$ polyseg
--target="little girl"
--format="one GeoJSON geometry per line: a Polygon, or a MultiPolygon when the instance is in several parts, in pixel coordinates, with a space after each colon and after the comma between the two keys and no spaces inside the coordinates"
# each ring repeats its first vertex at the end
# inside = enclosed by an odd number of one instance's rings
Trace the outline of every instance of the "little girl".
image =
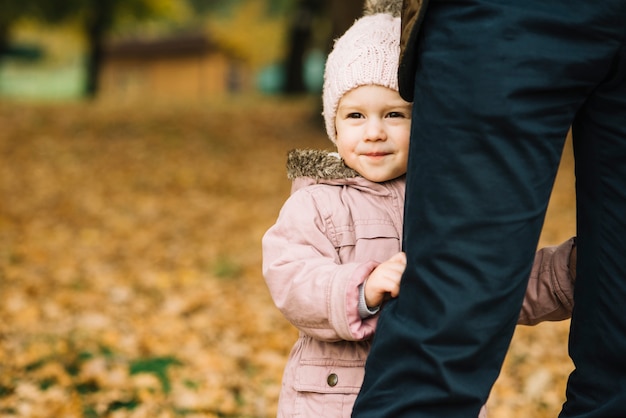
{"type": "MultiPolygon", "coordinates": [[[[399,11],[384,2],[366,6],[366,12],[335,44],[326,64],[323,94],[324,118],[329,137],[337,148],[337,152],[308,150],[292,151],[288,158],[288,176],[292,181],[292,193],[281,210],[277,221],[263,237],[263,273],[275,304],[290,322],[300,330],[299,337],[291,352],[284,374],[278,409],[278,417],[326,418],[349,417],[364,376],[364,366],[376,325],[377,313],[387,298],[397,296],[406,261],[401,249],[405,179],[410,128],[411,105],[399,97],[397,80],[400,28],[399,11]]],[[[575,259],[574,238],[558,246],[545,248],[537,252],[519,323],[532,324],[546,320],[561,320],[570,316],[575,275],[570,258],[575,259]]]]}

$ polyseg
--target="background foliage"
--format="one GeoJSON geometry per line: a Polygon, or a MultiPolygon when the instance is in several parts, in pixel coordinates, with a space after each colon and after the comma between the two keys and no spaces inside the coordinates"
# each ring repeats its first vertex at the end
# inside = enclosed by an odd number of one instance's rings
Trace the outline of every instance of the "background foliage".
{"type": "MultiPolygon", "coordinates": [[[[357,16],[361,15],[364,0],[345,0],[341,2],[326,0],[205,0],[68,0],[60,3],[53,0],[0,0],[0,82],[8,76],[2,69],[3,61],[18,59],[27,68],[35,63],[51,65],[65,59],[65,65],[81,66],[82,76],[73,80],[81,85],[79,94],[88,98],[98,97],[100,73],[107,42],[123,39],[146,39],[171,36],[187,32],[205,32],[211,41],[245,61],[253,72],[259,72],[265,67],[273,65],[284,66],[285,81],[281,91],[290,94],[306,92],[303,67],[308,53],[312,51],[326,52],[330,47],[333,39],[348,28],[357,16]],[[59,43],[63,44],[62,48],[55,48],[59,43]]],[[[0,85],[0,93],[6,89],[6,83],[0,85]]],[[[9,78],[23,68],[8,74],[9,78]]]]}

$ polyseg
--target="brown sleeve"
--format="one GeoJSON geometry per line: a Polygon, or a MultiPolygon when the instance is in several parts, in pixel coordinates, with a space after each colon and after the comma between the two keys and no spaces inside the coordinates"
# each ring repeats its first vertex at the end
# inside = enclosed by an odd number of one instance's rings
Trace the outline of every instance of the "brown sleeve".
{"type": "Polygon", "coordinates": [[[522,325],[533,325],[545,321],[557,321],[570,318],[574,302],[573,297],[575,278],[575,260],[575,238],[571,238],[558,246],[545,247],[537,251],[531,272],[518,323],[522,325]]]}

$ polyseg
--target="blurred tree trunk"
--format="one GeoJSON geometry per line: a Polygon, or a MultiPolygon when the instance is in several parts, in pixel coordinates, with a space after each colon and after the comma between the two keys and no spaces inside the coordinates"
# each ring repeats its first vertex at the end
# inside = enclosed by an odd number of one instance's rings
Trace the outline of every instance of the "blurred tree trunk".
{"type": "Polygon", "coordinates": [[[21,0],[19,3],[14,0],[0,0],[0,58],[9,52],[10,43],[11,41],[11,30],[15,23],[21,17],[30,9],[32,1],[30,0],[21,0]]]}
{"type": "Polygon", "coordinates": [[[99,78],[102,61],[105,34],[112,24],[113,16],[113,2],[107,1],[93,0],[89,11],[89,15],[85,22],[86,26],[86,34],[88,45],[88,50],[86,62],[86,71],[85,92],[86,98],[93,98],[97,95],[99,86],[99,78]]]}
{"type": "Polygon", "coordinates": [[[311,37],[313,21],[318,1],[312,0],[299,0],[291,22],[288,35],[289,43],[285,67],[285,83],[284,92],[288,94],[296,94],[305,92],[306,88],[303,75],[304,63],[304,57],[309,45],[311,37]]]}
{"type": "Polygon", "coordinates": [[[342,35],[362,13],[365,0],[298,0],[297,6],[292,19],[289,31],[289,46],[285,65],[286,75],[284,92],[288,94],[296,94],[306,92],[306,86],[304,80],[304,61],[305,55],[310,46],[312,35],[314,19],[315,15],[323,15],[331,21],[331,33],[327,45],[327,52],[331,50],[334,39],[342,35]]]}
{"type": "Polygon", "coordinates": [[[0,23],[0,58],[6,53],[8,49],[9,33],[9,29],[8,25],[5,25],[0,23]]]}
{"type": "Polygon", "coordinates": [[[339,37],[353,24],[355,20],[362,16],[364,5],[364,0],[344,0],[338,1],[330,0],[330,15],[332,27],[331,36],[328,43],[328,48],[327,53],[331,50],[335,39],[339,37]]]}

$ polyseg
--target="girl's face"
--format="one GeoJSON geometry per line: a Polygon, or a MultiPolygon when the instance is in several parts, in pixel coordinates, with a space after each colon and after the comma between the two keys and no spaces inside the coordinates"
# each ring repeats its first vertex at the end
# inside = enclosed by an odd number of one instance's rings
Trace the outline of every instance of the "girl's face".
{"type": "Polygon", "coordinates": [[[337,137],[336,141],[338,152],[348,166],[370,181],[382,182],[396,178],[406,173],[407,167],[411,117],[411,104],[403,100],[397,91],[377,85],[364,85],[356,88],[346,93],[339,102],[335,122],[337,137]]]}

